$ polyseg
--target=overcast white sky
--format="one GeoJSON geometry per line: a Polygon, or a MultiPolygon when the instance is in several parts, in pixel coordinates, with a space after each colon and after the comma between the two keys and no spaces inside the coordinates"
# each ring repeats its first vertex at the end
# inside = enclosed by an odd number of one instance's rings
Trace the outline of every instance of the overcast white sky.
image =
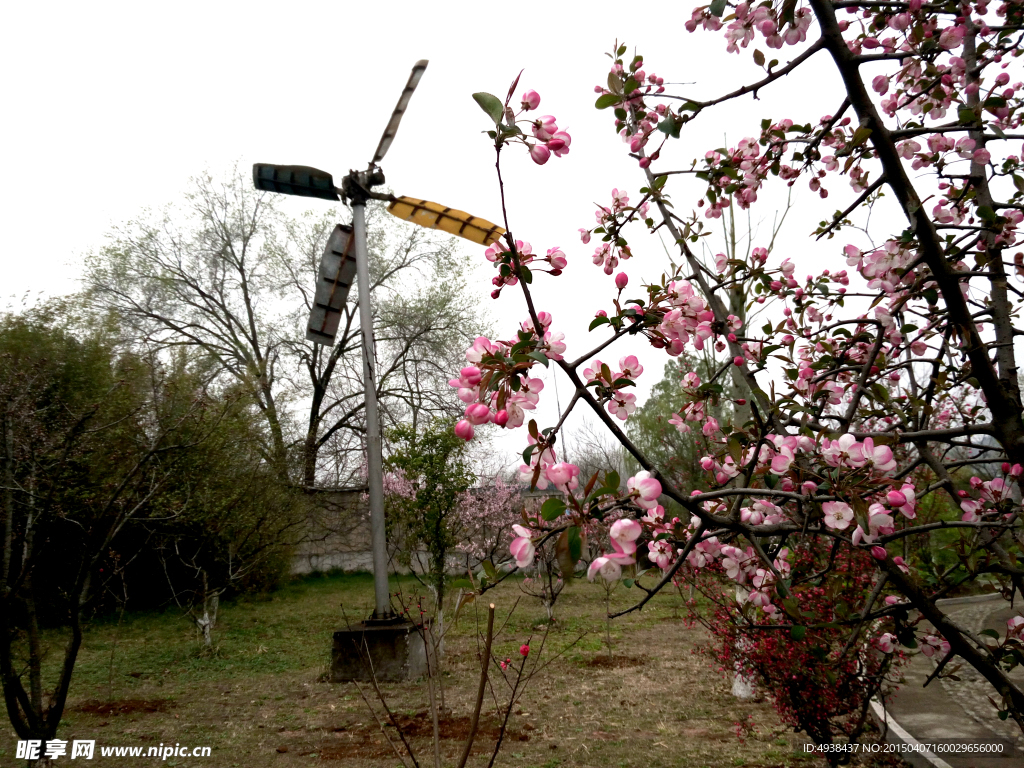
{"type": "MultiPolygon", "coordinates": [[[[538,168],[517,147],[504,162],[512,230],[540,252],[559,244],[569,256],[569,267],[560,279],[537,276],[538,307],[553,313],[556,328],[567,332],[573,357],[586,350],[588,323],[596,309],[610,306],[611,280],[592,264],[576,230],[594,225],[594,202],[606,202],[613,186],[635,193],[644,181],[610,125],[611,114],[594,110],[594,85],[605,80],[609,62],[604,54],[618,38],[645,54],[645,67],[669,80],[694,82],[668,91],[706,97],[759,77],[749,51],[729,56],[720,35],[684,32],[689,4],[652,3],[631,7],[610,3],[516,6],[478,3],[223,2],[6,4],[2,18],[6,42],[1,50],[5,156],[1,206],[5,241],[0,255],[0,297],[74,291],[81,255],[101,245],[111,225],[131,219],[143,209],[179,200],[190,176],[208,167],[215,175],[256,161],[316,165],[339,176],[369,159],[414,61],[424,57],[431,61],[383,167],[394,192],[423,197],[499,222],[500,210],[485,117],[469,96],[482,89],[501,96],[522,67],[521,90],[532,87],[542,95],[541,114],[553,114],[573,138],[571,153],[538,168]]],[[[842,100],[829,67],[814,67],[796,75],[761,102],[747,98],[702,120],[676,144],[662,170],[680,167],[724,141],[755,134],[762,117],[816,120],[842,100]]],[[[814,197],[799,189],[783,252],[805,270],[840,246],[803,252],[809,230],[827,211],[802,207],[814,197]]],[[[638,234],[637,258],[622,264],[634,283],[658,277],[666,266],[664,250],[638,234]]],[[[526,311],[514,291],[491,303],[487,272],[475,289],[490,304],[506,338],[526,311]]],[[[648,349],[641,357],[649,369],[641,395],[659,378],[665,357],[648,349]]],[[[676,200],[688,209],[700,193],[677,185],[676,200]]],[[[481,250],[467,244],[465,254],[485,265],[481,250]]],[[[296,213],[318,202],[288,201],[296,213]]],[[[518,433],[510,448],[519,450],[526,434],[518,433]]],[[[627,349],[602,356],[615,362],[627,349]]]]}

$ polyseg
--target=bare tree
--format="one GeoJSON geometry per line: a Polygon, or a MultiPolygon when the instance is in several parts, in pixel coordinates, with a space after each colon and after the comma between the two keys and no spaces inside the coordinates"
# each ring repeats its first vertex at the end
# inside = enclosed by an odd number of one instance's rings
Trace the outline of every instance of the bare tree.
{"type": "MultiPolygon", "coordinates": [[[[346,484],[360,471],[363,427],[361,337],[356,317],[357,292],[351,292],[335,347],[328,348],[302,341],[323,246],[341,211],[290,219],[276,208],[273,196],[254,190],[248,177],[237,170],[223,182],[205,174],[194,179],[184,204],[115,228],[109,243],[87,259],[85,284],[95,309],[116,312],[129,342],[161,349],[182,346],[198,349],[216,363],[225,379],[240,383],[255,400],[269,428],[263,451],[281,480],[306,486],[346,484]]],[[[385,423],[414,418],[421,411],[447,413],[453,406],[444,397],[446,374],[480,324],[480,315],[462,291],[461,265],[451,241],[391,221],[377,209],[370,214],[370,261],[375,323],[378,387],[385,423]]]]}

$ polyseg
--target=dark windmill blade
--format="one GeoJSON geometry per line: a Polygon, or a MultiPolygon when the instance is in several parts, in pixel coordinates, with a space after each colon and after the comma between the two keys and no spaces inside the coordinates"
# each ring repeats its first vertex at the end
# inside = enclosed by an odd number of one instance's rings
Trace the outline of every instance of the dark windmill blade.
{"type": "Polygon", "coordinates": [[[372,161],[370,165],[376,165],[384,158],[397,132],[401,119],[416,88],[428,64],[428,60],[420,60],[414,65],[407,83],[399,99],[395,109],[382,136],[372,161]]]}
{"type": "Polygon", "coordinates": [[[334,201],[338,201],[339,197],[331,174],[315,168],[305,166],[256,163],[253,167],[253,176],[254,186],[259,190],[306,197],[315,197],[334,201]]]}
{"type": "Polygon", "coordinates": [[[306,339],[326,346],[333,346],[351,284],[355,278],[357,265],[353,244],[352,227],[338,224],[329,238],[323,254],[318,274],[314,301],[307,327],[306,339]]]}

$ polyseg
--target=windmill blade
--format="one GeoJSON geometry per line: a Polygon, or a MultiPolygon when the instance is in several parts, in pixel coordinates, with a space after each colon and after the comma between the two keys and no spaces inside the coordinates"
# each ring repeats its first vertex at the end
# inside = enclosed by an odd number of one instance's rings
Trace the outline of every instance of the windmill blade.
{"type": "Polygon", "coordinates": [[[463,211],[451,209],[433,202],[403,196],[392,201],[386,210],[398,218],[427,228],[440,230],[464,238],[481,245],[489,245],[495,242],[507,231],[491,222],[473,216],[463,211]]]}
{"type": "Polygon", "coordinates": [[[357,264],[353,246],[354,240],[352,226],[337,225],[328,240],[320,263],[314,299],[307,327],[306,339],[326,346],[333,346],[350,287],[355,278],[357,264]]]}
{"type": "Polygon", "coordinates": [[[371,164],[376,165],[384,158],[397,132],[399,125],[410,99],[420,80],[428,64],[428,60],[420,60],[414,65],[408,81],[399,99],[396,107],[382,136],[371,164]]]}

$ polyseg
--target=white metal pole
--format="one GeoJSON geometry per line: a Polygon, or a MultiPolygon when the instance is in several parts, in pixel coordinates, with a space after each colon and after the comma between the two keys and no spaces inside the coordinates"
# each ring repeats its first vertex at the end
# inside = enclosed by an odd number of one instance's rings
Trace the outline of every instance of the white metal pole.
{"type": "Polygon", "coordinates": [[[357,282],[359,293],[359,307],[363,349],[363,365],[365,398],[368,486],[370,507],[375,597],[374,619],[384,619],[391,616],[388,580],[383,488],[382,447],[375,375],[374,343],[366,235],[365,212],[365,200],[357,198],[352,200],[353,208],[353,223],[357,264],[357,282]]]}

